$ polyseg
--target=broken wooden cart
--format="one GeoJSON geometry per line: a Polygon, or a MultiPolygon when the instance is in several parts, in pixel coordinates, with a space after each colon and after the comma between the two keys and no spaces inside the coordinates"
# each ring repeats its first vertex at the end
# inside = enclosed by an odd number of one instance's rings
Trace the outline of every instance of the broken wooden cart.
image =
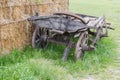
{"type": "Polygon", "coordinates": [[[62,60],[66,60],[71,47],[76,49],[75,50],[74,56],[75,60],[79,59],[83,55],[85,51],[93,50],[95,49],[95,45],[99,39],[103,37],[107,37],[108,35],[108,28],[111,29],[113,29],[109,27],[110,25],[111,24],[107,23],[106,24],[105,17],[97,17],[85,15],[81,14],[67,13],[62,12],[64,13],[55,13],[51,15],[43,16],[38,16],[38,13],[36,13],[36,15],[28,19],[30,21],[32,21],[33,25],[35,28],[32,39],[32,47],[35,48],[44,48],[47,44],[49,42],[57,43],[59,44],[63,44],[67,46],[64,51],[63,55],[62,60]],[[77,42],[73,41],[73,38],[76,38],[78,40],[77,42]]]}

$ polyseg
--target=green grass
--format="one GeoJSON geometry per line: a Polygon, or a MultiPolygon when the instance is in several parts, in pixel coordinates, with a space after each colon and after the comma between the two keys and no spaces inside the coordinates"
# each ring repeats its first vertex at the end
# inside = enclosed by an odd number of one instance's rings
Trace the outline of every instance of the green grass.
{"type": "Polygon", "coordinates": [[[72,55],[73,51],[71,51],[71,55],[69,57],[68,61],[64,62],[61,59],[62,54],[64,47],[63,45],[61,48],[61,46],[53,44],[50,44],[48,48],[45,50],[37,50],[33,49],[30,47],[26,47],[23,51],[13,50],[10,55],[5,56],[0,58],[0,80],[7,80],[7,79],[11,80],[15,79],[14,80],[22,79],[20,80],[37,80],[35,79],[42,80],[67,80],[69,79],[69,75],[72,75],[73,79],[75,77],[84,76],[85,74],[89,75],[90,74],[96,74],[101,72],[105,70],[103,69],[106,69],[107,65],[111,63],[113,60],[114,56],[113,52],[114,52],[115,45],[109,37],[108,39],[104,39],[99,42],[99,45],[95,51],[87,52],[86,53],[83,58],[83,59],[76,62],[74,62],[72,55]],[[80,76],[79,74],[80,72],[80,76]]]}
{"type": "Polygon", "coordinates": [[[117,46],[116,42],[115,42],[117,38],[116,38],[119,34],[118,32],[120,31],[119,24],[120,18],[117,16],[120,16],[120,7],[119,5],[120,1],[116,0],[79,0],[70,0],[70,10],[74,12],[76,12],[93,15],[100,16],[104,15],[106,16],[108,21],[111,22],[112,22],[112,27],[116,28],[116,30],[114,31],[110,31],[110,37],[108,38],[103,38],[103,39],[99,41],[98,45],[96,45],[96,50],[88,52],[85,53],[84,57],[76,62],[74,62],[73,58],[74,50],[71,50],[71,52],[69,56],[67,61],[65,61],[65,62],[61,60],[62,54],[64,50],[65,46],[62,46],[54,44],[49,44],[49,45],[45,50],[39,49],[39,50],[31,48],[32,47],[28,46],[21,51],[17,50],[13,50],[10,55],[0,57],[0,80],[72,80],[74,79],[79,80],[86,75],[95,75],[100,73],[104,73],[111,64],[112,66],[112,63],[116,57],[116,50],[117,46]]]}

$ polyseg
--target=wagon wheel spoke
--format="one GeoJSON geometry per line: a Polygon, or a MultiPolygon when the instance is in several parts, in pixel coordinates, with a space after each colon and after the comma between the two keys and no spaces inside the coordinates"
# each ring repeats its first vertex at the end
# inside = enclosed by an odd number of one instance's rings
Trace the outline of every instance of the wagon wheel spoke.
{"type": "Polygon", "coordinates": [[[41,30],[40,27],[37,31],[36,35],[37,37],[35,38],[39,38],[42,34],[41,35],[41,30]]]}
{"type": "Polygon", "coordinates": [[[38,43],[40,39],[36,39],[35,43],[38,43]]]}
{"type": "Polygon", "coordinates": [[[41,41],[40,41],[36,43],[36,48],[39,48],[40,46],[41,41]]]}
{"type": "Polygon", "coordinates": [[[86,43],[88,39],[89,38],[85,35],[84,34],[82,41],[82,45],[86,44],[86,43]]]}

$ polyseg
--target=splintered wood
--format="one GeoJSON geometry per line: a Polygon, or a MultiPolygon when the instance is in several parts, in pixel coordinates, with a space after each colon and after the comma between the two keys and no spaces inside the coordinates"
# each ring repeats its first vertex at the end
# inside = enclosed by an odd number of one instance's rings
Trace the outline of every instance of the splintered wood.
{"type": "Polygon", "coordinates": [[[55,12],[61,11],[64,12],[68,11],[68,0],[0,0],[0,54],[5,54],[9,53],[12,49],[17,48],[17,49],[21,49],[26,45],[30,43],[33,30],[33,29],[30,24],[29,27],[29,29],[28,30],[26,26],[27,22],[26,19],[31,16],[34,15],[35,11],[38,11],[40,15],[47,15],[51,14],[55,12]]]}

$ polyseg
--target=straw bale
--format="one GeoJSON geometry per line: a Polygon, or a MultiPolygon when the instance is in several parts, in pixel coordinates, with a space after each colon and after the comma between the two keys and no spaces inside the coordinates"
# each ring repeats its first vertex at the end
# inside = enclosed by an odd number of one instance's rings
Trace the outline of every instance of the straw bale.
{"type": "MultiPolygon", "coordinates": [[[[35,10],[39,11],[39,12],[41,15],[46,14],[50,14],[54,12],[63,11],[69,10],[67,8],[68,5],[67,0],[63,0],[60,2],[58,1],[60,0],[55,0],[59,2],[60,3],[55,3],[53,0],[54,3],[46,3],[42,4],[44,3],[40,4],[34,4],[20,5],[12,6],[0,7],[0,11],[1,15],[0,13],[0,19],[4,18],[5,19],[19,20],[24,18],[22,17],[27,15],[28,17],[28,15],[32,16],[34,14],[35,10]]],[[[48,0],[47,1],[52,2],[51,0],[48,0]]],[[[43,0],[45,1],[46,1],[46,0],[43,0]]]]}
{"type": "Polygon", "coordinates": [[[9,10],[11,10],[10,7],[3,7],[5,8],[0,7],[0,13],[1,11],[0,15],[1,17],[0,18],[9,19],[11,18],[11,14],[10,16],[11,11],[9,10]]]}
{"type": "Polygon", "coordinates": [[[0,6],[12,6],[19,5],[26,4],[30,3],[30,0],[1,0],[0,2],[0,6]]]}
{"type": "Polygon", "coordinates": [[[50,3],[54,3],[54,1],[52,0],[41,0],[40,4],[41,3],[45,4],[50,3]]]}
{"type": "Polygon", "coordinates": [[[69,5],[63,4],[57,3],[59,4],[55,4],[54,7],[54,11],[57,12],[64,12],[62,11],[67,12],[68,11],[68,7],[67,6],[69,5]]]}
{"type": "Polygon", "coordinates": [[[15,48],[20,49],[24,48],[25,45],[31,43],[31,40],[33,31],[33,27],[30,25],[31,26],[27,29],[26,25],[26,21],[18,21],[20,20],[24,20],[22,19],[26,20],[28,17],[33,15],[36,9],[38,11],[40,15],[46,15],[51,14],[55,12],[61,12],[59,11],[65,12],[63,11],[68,11],[68,0],[46,0],[40,1],[43,3],[38,3],[36,4],[33,0],[32,5],[30,0],[2,0],[4,1],[0,1],[0,5],[2,3],[7,4],[0,7],[0,53],[1,51],[4,55],[4,53],[8,53],[13,49],[15,48]]]}
{"type": "Polygon", "coordinates": [[[13,20],[17,20],[21,19],[21,15],[25,15],[24,14],[25,9],[24,6],[14,6],[16,7],[12,7],[13,12],[12,10],[11,13],[12,11],[12,18],[13,20]]]}
{"type": "Polygon", "coordinates": [[[30,33],[26,33],[27,31],[25,30],[27,30],[25,26],[26,24],[26,22],[24,21],[20,21],[22,22],[12,23],[11,23],[1,26],[1,35],[2,33],[1,38],[1,43],[2,51],[6,53],[7,51],[7,53],[13,49],[16,48],[20,49],[24,47],[25,45],[29,43],[30,38],[31,34],[31,30],[30,29],[32,29],[31,27],[29,30],[28,32],[30,33]]]}
{"type": "Polygon", "coordinates": [[[9,0],[8,5],[10,6],[21,5],[26,4],[30,2],[30,0],[9,0]]]}
{"type": "Polygon", "coordinates": [[[43,3],[43,4],[50,3],[67,3],[65,2],[69,0],[4,0],[0,1],[0,6],[11,6],[20,5],[32,3],[30,4],[35,4],[38,3],[36,4],[43,3]]]}
{"type": "Polygon", "coordinates": [[[52,0],[55,4],[58,3],[62,3],[63,4],[68,3],[68,0],[52,0]]]}
{"type": "Polygon", "coordinates": [[[47,15],[51,13],[51,10],[49,5],[42,5],[42,12],[41,12],[44,16],[44,14],[47,15]]]}
{"type": "Polygon", "coordinates": [[[0,6],[7,6],[8,5],[8,1],[10,0],[1,0],[0,2],[0,6]]]}

